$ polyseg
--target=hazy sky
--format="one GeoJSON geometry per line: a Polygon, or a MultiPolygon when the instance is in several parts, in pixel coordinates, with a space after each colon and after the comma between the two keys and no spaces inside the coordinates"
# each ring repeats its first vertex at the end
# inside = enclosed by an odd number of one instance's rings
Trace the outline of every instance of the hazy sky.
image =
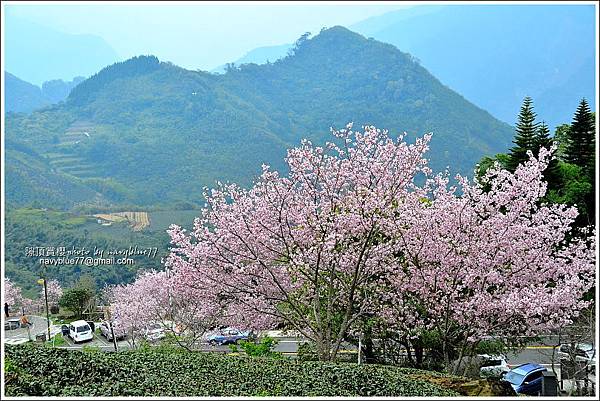
{"type": "Polygon", "coordinates": [[[5,18],[15,16],[68,33],[79,34],[95,34],[106,40],[116,51],[122,59],[141,54],[153,54],[164,60],[191,69],[199,68],[209,70],[217,66],[237,59],[251,49],[262,46],[291,43],[306,31],[317,33],[324,26],[342,25],[347,26],[372,16],[407,7],[401,4],[300,4],[296,5],[264,3],[213,4],[184,2],[177,4],[93,4],[89,5],[51,4],[14,4],[5,6],[5,18]]]}

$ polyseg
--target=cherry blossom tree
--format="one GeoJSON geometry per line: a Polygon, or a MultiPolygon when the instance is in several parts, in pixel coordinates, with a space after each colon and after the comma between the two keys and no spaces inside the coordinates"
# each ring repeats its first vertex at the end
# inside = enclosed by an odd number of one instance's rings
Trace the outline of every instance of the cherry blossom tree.
{"type": "Polygon", "coordinates": [[[224,323],[224,311],[223,302],[213,290],[205,285],[206,280],[199,280],[195,282],[189,282],[190,275],[183,275],[184,271],[174,271],[166,268],[167,284],[165,302],[160,303],[156,311],[159,316],[163,316],[163,327],[173,335],[178,345],[190,350],[199,346],[204,335],[210,330],[224,323]]]}
{"type": "MultiPolygon", "coordinates": [[[[53,279],[46,282],[47,290],[48,302],[50,306],[54,305],[58,305],[58,303],[63,294],[62,288],[58,280],[53,279]]],[[[43,303],[45,302],[44,297],[45,299],[45,293],[42,285],[40,292],[40,297],[43,303]]]]}
{"type": "Polygon", "coordinates": [[[108,289],[113,327],[114,331],[128,334],[130,343],[135,346],[136,340],[144,335],[146,328],[154,324],[160,324],[165,330],[173,335],[177,343],[187,349],[195,348],[206,331],[213,327],[217,324],[220,310],[219,303],[209,298],[200,290],[189,285],[181,286],[179,282],[180,276],[167,269],[166,271],[142,271],[133,283],[125,285],[119,285],[108,289]]]}
{"type": "Polygon", "coordinates": [[[459,187],[449,186],[447,175],[432,176],[424,157],[431,135],[426,135],[409,144],[373,127],[365,127],[363,132],[354,132],[349,128],[334,132],[337,141],[320,148],[305,140],[300,147],[288,151],[289,175],[283,176],[266,166],[253,187],[247,190],[232,184],[221,184],[206,195],[207,204],[190,233],[178,226],[170,227],[172,250],[166,264],[179,278],[178,289],[188,288],[200,291],[209,299],[219,300],[225,309],[224,320],[235,325],[260,329],[282,322],[315,342],[320,360],[334,360],[345,337],[364,316],[380,315],[416,340],[424,330],[435,330],[442,338],[446,366],[450,361],[450,346],[472,347],[482,336],[500,334],[523,335],[566,323],[585,305],[580,296],[593,285],[594,245],[590,238],[579,239],[569,233],[577,210],[561,205],[544,205],[539,202],[547,188],[541,177],[551,153],[543,149],[513,173],[495,167],[478,183],[459,177],[459,187]]]}
{"type": "Polygon", "coordinates": [[[495,166],[480,182],[470,183],[466,178],[458,177],[461,196],[455,187],[448,188],[448,179],[440,175],[427,182],[428,200],[400,220],[391,221],[385,232],[395,233],[399,239],[398,255],[402,274],[390,276],[392,286],[390,307],[394,312],[390,315],[397,327],[418,339],[419,329],[433,330],[440,334],[446,367],[450,364],[451,345],[458,345],[461,358],[466,349],[473,349],[481,339],[490,336],[531,335],[568,324],[587,305],[582,296],[594,285],[595,241],[584,232],[578,236],[572,236],[571,229],[577,215],[576,208],[563,205],[547,205],[540,202],[547,189],[541,175],[550,160],[551,151],[542,148],[537,159],[531,154],[528,162],[518,167],[514,174],[495,166]]]}
{"type": "Polygon", "coordinates": [[[164,274],[153,271],[141,271],[133,283],[117,285],[107,289],[108,297],[110,304],[110,313],[115,334],[123,332],[127,333],[128,340],[132,346],[136,347],[136,341],[142,337],[146,328],[154,322],[155,312],[158,303],[164,302],[164,299],[155,297],[152,295],[161,295],[164,282],[164,274]]]}
{"type": "Polygon", "coordinates": [[[39,313],[44,310],[42,304],[39,299],[34,300],[29,298],[23,297],[21,303],[21,312],[24,314],[35,314],[39,313]]]}
{"type": "Polygon", "coordinates": [[[338,141],[319,148],[304,140],[300,147],[288,151],[289,176],[283,177],[266,166],[256,184],[248,190],[232,185],[222,185],[207,196],[208,205],[196,221],[194,231],[189,233],[175,225],[170,231],[174,247],[168,262],[174,270],[187,272],[191,282],[204,281],[223,298],[230,300],[228,311],[232,324],[253,328],[267,328],[278,322],[285,323],[316,343],[319,356],[323,361],[335,358],[347,331],[355,320],[376,306],[382,294],[378,290],[382,278],[396,268],[393,244],[383,238],[381,228],[394,205],[418,203],[421,190],[413,183],[416,175],[430,172],[423,154],[427,150],[430,136],[419,138],[411,146],[399,138],[395,141],[384,131],[368,126],[363,133],[351,131],[351,126],[334,133],[338,141]]]}
{"type": "Polygon", "coordinates": [[[23,298],[20,287],[16,286],[10,279],[5,277],[4,280],[4,302],[8,304],[10,308],[11,307],[21,305],[23,298]]]}

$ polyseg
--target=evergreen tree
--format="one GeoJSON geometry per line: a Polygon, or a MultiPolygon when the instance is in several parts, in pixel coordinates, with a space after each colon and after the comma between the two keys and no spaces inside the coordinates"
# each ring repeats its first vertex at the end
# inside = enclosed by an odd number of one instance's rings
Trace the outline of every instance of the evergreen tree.
{"type": "Polygon", "coordinates": [[[509,158],[507,162],[507,167],[511,172],[515,171],[518,165],[528,160],[527,151],[531,150],[536,156],[539,149],[538,142],[538,129],[539,123],[535,122],[536,118],[536,114],[533,110],[532,99],[529,97],[525,97],[518,118],[516,125],[516,134],[513,142],[516,146],[510,149],[509,158]]]}
{"type": "Polygon", "coordinates": [[[537,130],[535,136],[535,147],[539,148],[543,146],[544,147],[549,148],[553,145],[553,141],[549,134],[550,131],[545,121],[542,121],[537,130]]]}
{"type": "Polygon", "coordinates": [[[574,116],[569,133],[569,137],[566,152],[566,160],[570,163],[580,166],[588,174],[593,178],[595,170],[595,125],[594,116],[588,104],[584,97],[581,101],[574,116]]]}
{"type": "Polygon", "coordinates": [[[579,167],[584,175],[584,181],[590,184],[590,189],[585,195],[585,209],[580,206],[579,209],[584,211],[577,221],[578,225],[594,225],[595,219],[595,176],[596,172],[595,153],[595,115],[591,111],[587,102],[584,97],[581,101],[575,113],[573,121],[568,132],[567,146],[565,152],[565,159],[570,163],[579,167]]]}

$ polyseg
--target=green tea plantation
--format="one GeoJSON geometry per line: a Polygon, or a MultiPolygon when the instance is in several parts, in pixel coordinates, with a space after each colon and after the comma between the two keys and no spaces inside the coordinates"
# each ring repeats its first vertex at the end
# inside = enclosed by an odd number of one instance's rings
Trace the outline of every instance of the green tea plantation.
{"type": "Polygon", "coordinates": [[[251,396],[457,396],[456,392],[411,377],[420,371],[385,366],[342,363],[303,362],[283,359],[272,359],[232,355],[222,355],[190,352],[172,349],[151,349],[114,353],[98,351],[75,351],[30,345],[5,346],[5,395],[12,396],[251,396]]]}

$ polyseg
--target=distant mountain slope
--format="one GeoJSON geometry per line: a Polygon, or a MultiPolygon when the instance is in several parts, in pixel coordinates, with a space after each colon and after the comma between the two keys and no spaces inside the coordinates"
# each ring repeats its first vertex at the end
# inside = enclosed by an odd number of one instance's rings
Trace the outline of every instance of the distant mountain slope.
{"type": "Polygon", "coordinates": [[[69,81],[78,76],[89,76],[105,66],[117,62],[119,58],[115,51],[100,37],[91,35],[74,35],[61,32],[8,14],[4,20],[4,54],[5,70],[14,74],[21,79],[39,86],[46,81],[57,79],[69,81]]]}
{"type": "Polygon", "coordinates": [[[29,112],[51,104],[51,101],[45,97],[39,87],[22,80],[7,72],[4,73],[5,97],[5,107],[6,111],[21,112],[29,112]]]}
{"type": "Polygon", "coordinates": [[[42,88],[24,81],[6,71],[4,76],[5,90],[5,107],[7,112],[22,112],[27,113],[55,103],[65,100],[74,86],[86,79],[81,77],[76,77],[71,81],[66,82],[62,80],[53,80],[42,83],[42,88]]]}
{"type": "MultiPolygon", "coordinates": [[[[293,48],[294,44],[285,44],[281,45],[259,47],[250,51],[240,58],[234,61],[233,64],[237,66],[249,63],[260,64],[264,64],[268,62],[274,62],[286,56],[289,50],[293,48]]],[[[213,73],[222,73],[226,72],[226,63],[212,70],[213,73]]]]}
{"type": "Polygon", "coordinates": [[[503,5],[419,6],[374,17],[351,26],[353,30],[391,44],[416,56],[429,71],[450,87],[503,121],[514,123],[523,96],[532,96],[539,116],[552,126],[570,121],[579,100],[584,96],[595,105],[595,9],[593,5],[503,5]]]}
{"type": "Polygon", "coordinates": [[[109,179],[113,193],[101,187],[103,195],[114,201],[121,199],[144,205],[182,201],[201,202],[202,186],[214,186],[216,180],[237,182],[248,186],[263,162],[283,170],[286,149],[299,144],[301,137],[322,143],[330,138],[329,127],[341,127],[352,120],[358,126],[370,123],[395,133],[408,131],[410,140],[429,131],[434,132],[430,155],[434,168],[440,169],[451,166],[453,172],[470,173],[481,156],[507,150],[513,134],[511,127],[497,120],[442,84],[409,56],[390,45],[367,39],[342,27],[334,27],[298,44],[291,55],[274,63],[260,66],[249,64],[222,75],[186,70],[150,56],[138,57],[106,68],[74,88],[66,102],[27,116],[8,116],[7,138],[35,149],[58,171],[79,178],[86,183],[109,179]]]}
{"type": "Polygon", "coordinates": [[[60,79],[56,79],[44,82],[42,85],[42,92],[51,102],[56,103],[62,101],[68,97],[72,89],[80,83],[86,79],[83,77],[79,76],[74,78],[70,81],[64,81],[60,79]]]}

